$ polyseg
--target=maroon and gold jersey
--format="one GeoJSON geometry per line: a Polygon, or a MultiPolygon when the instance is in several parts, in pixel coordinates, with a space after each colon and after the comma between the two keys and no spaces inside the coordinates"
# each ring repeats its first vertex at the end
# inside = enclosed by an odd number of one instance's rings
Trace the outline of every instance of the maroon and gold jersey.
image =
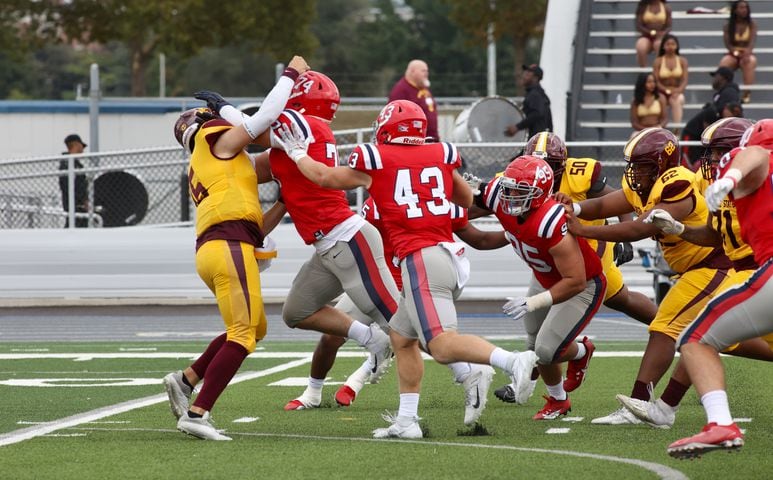
{"type": "MultiPolygon", "coordinates": [[[[740,198],[733,198],[736,208],[739,222],[741,226],[741,232],[743,239],[751,245],[757,264],[762,265],[773,257],[773,152],[769,158],[769,169],[767,178],[759,188],[751,194],[740,198]]],[[[729,168],[730,162],[720,162],[720,178],[729,168]]],[[[732,159],[741,149],[734,149],[730,154],[732,159]]]]}
{"type": "MultiPolygon", "coordinates": [[[[636,213],[640,216],[653,209],[658,203],[674,203],[688,198],[692,200],[694,208],[685,218],[680,220],[685,225],[700,227],[707,223],[709,212],[704,199],[695,182],[695,174],[684,167],[679,166],[666,170],[655,182],[647,198],[643,199],[629,187],[628,182],[623,179],[622,188],[626,198],[636,213]]],[[[686,241],[676,235],[664,234],[659,234],[656,238],[662,249],[664,258],[671,268],[678,273],[683,273],[692,268],[711,255],[718,254],[713,247],[700,246],[686,241]]]]}
{"type": "MultiPolygon", "coordinates": [[[[272,174],[281,186],[283,200],[297,230],[306,244],[311,244],[325,236],[336,226],[355,214],[350,210],[345,192],[321,187],[309,180],[299,171],[295,162],[280,148],[272,148],[269,157],[272,174]]],[[[307,156],[330,167],[338,166],[338,156],[334,136],[328,124],[319,118],[312,116],[305,116],[296,111],[287,109],[283,112],[271,128],[274,132],[281,124],[289,125],[296,124],[310,142],[307,156]]]]}
{"type": "MultiPolygon", "coordinates": [[[[560,242],[568,234],[564,207],[553,199],[548,199],[538,208],[530,211],[526,218],[510,215],[504,212],[499,201],[500,177],[496,177],[487,184],[483,193],[487,208],[494,212],[504,229],[506,236],[516,252],[533,271],[536,279],[545,288],[549,288],[560,281],[562,277],[549,250],[560,242]]],[[[585,266],[586,279],[594,278],[602,273],[601,260],[585,239],[577,238],[585,266]]]]}
{"type": "Polygon", "coordinates": [[[211,148],[220,136],[233,127],[223,119],[206,122],[196,133],[194,150],[191,156],[188,170],[189,192],[196,206],[196,233],[199,241],[218,239],[246,241],[257,246],[261,244],[262,211],[258,199],[257,178],[253,164],[246,152],[240,152],[230,159],[219,159],[213,154],[211,148]]]}
{"type": "MultiPolygon", "coordinates": [[[[716,212],[710,213],[711,224],[713,229],[720,233],[722,240],[724,251],[727,256],[734,264],[736,270],[750,268],[757,269],[755,262],[749,262],[753,257],[753,252],[750,245],[743,240],[740,223],[738,221],[736,206],[729,195],[722,202],[716,212]]],[[[709,181],[705,179],[700,168],[695,174],[695,179],[698,190],[703,193],[709,185],[709,181]]]]}
{"type": "Polygon", "coordinates": [[[372,181],[369,192],[376,205],[389,238],[394,246],[396,256],[401,259],[409,254],[425,247],[453,241],[450,212],[452,205],[450,201],[453,191],[453,171],[461,166],[461,159],[455,146],[446,142],[420,145],[363,144],[356,147],[349,156],[349,167],[370,174],[372,181]]]}

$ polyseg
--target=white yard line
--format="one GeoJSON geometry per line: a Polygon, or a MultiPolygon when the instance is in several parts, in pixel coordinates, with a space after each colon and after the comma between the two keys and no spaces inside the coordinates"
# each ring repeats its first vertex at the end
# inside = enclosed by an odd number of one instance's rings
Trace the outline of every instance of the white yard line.
{"type": "MultiPolygon", "coordinates": [[[[78,414],[27,428],[17,430],[0,435],[0,446],[10,445],[54,432],[63,429],[98,420],[107,417],[167,401],[167,395],[163,393],[157,395],[136,399],[78,414]]],[[[305,353],[303,358],[295,360],[264,370],[253,372],[246,372],[235,376],[229,384],[233,384],[262,377],[280,372],[303,365],[311,361],[311,353],[305,353]]],[[[161,389],[161,383],[159,379],[159,386],[161,389]]]]}
{"type": "MultiPolygon", "coordinates": [[[[344,437],[291,434],[259,433],[245,432],[227,432],[233,436],[298,439],[324,441],[358,442],[402,443],[425,446],[434,448],[439,446],[514,451],[585,458],[631,465],[644,469],[653,473],[663,480],[690,480],[687,476],[677,470],[661,464],[636,459],[567,450],[558,450],[520,447],[508,445],[500,445],[452,442],[443,442],[428,440],[384,439],[378,439],[359,437],[344,437]]],[[[123,428],[110,429],[85,427],[76,429],[82,431],[127,431],[150,432],[164,432],[177,433],[177,430],[165,429],[123,428]]]]}

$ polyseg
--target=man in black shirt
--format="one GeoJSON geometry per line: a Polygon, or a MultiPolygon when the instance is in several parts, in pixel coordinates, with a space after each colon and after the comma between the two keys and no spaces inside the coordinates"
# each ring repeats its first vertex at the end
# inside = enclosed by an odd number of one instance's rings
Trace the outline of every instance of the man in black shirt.
{"type": "Polygon", "coordinates": [[[540,82],[543,77],[543,70],[536,64],[523,65],[522,84],[526,90],[522,107],[524,115],[524,119],[517,124],[507,127],[504,135],[513,136],[521,130],[528,129],[528,139],[540,132],[547,130],[552,131],[553,129],[552,116],[550,108],[550,101],[540,84],[540,82]]]}
{"type": "MultiPolygon", "coordinates": [[[[82,173],[75,175],[74,187],[74,194],[75,212],[84,213],[88,211],[88,192],[86,175],[82,173]]],[[[64,155],[71,155],[83,153],[84,149],[87,145],[82,141],[79,135],[75,134],[71,134],[66,137],[64,141],[67,148],[67,152],[63,152],[64,155]]],[[[62,196],[62,203],[64,211],[69,211],[69,198],[68,177],[66,174],[59,177],[59,184],[62,196]]],[[[76,218],[75,223],[75,228],[83,228],[88,227],[88,218],[76,218]]],[[[60,160],[59,170],[68,170],[68,160],[60,160]]],[[[83,165],[78,159],[74,159],[74,169],[82,169],[83,165]]],[[[69,217],[64,225],[66,229],[69,225],[69,217]]]]}

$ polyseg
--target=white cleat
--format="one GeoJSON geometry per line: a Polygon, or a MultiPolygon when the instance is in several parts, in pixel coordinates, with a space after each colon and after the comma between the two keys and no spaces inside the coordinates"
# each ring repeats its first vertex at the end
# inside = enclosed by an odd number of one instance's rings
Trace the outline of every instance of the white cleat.
{"type": "Polygon", "coordinates": [[[618,394],[616,397],[621,404],[637,418],[646,424],[654,428],[668,429],[673,426],[677,409],[666,404],[661,398],[654,401],[646,401],[629,397],[624,395],[618,394]]]}
{"type": "Polygon", "coordinates": [[[494,376],[494,369],[487,365],[471,364],[472,371],[463,379],[462,385],[465,391],[465,406],[464,425],[469,426],[474,425],[480,418],[486,406],[488,393],[494,376]]]}
{"type": "Polygon", "coordinates": [[[174,416],[178,419],[185,415],[189,408],[190,404],[190,400],[193,390],[182,381],[182,371],[178,371],[169,374],[164,377],[162,381],[167,394],[171,410],[174,416]]]}
{"type": "Polygon", "coordinates": [[[366,348],[370,351],[369,361],[371,366],[370,375],[368,381],[372,384],[377,384],[386,373],[392,361],[394,355],[391,346],[389,338],[376,324],[372,324],[370,327],[372,333],[371,340],[366,344],[366,348]]]}
{"type": "Polygon", "coordinates": [[[623,407],[604,417],[599,417],[591,420],[591,424],[612,425],[641,424],[641,420],[635,417],[630,411],[623,407]]]}
{"type": "Polygon", "coordinates": [[[201,418],[190,418],[187,411],[179,419],[177,425],[178,430],[185,433],[204,440],[225,441],[229,441],[233,438],[224,435],[214,428],[210,418],[210,413],[206,412],[201,418]]]}
{"type": "Polygon", "coordinates": [[[535,352],[528,350],[523,352],[514,352],[514,359],[511,365],[509,365],[509,372],[511,380],[511,385],[513,389],[515,403],[522,405],[526,403],[533,392],[531,374],[537,363],[538,358],[535,352]]]}
{"type": "Polygon", "coordinates": [[[382,414],[382,418],[386,421],[391,423],[390,427],[380,428],[373,430],[373,438],[393,438],[416,439],[423,438],[423,433],[419,425],[420,417],[400,417],[388,413],[382,414]]]}

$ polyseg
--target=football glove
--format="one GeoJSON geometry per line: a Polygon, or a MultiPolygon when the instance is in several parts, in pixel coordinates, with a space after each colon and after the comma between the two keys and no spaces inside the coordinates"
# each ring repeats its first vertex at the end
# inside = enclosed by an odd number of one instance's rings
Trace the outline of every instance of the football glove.
{"type": "Polygon", "coordinates": [[[661,209],[653,209],[650,213],[643,221],[645,223],[651,223],[653,224],[664,233],[671,235],[676,235],[678,236],[682,234],[685,228],[683,224],[672,217],[669,212],[661,209]]]}
{"type": "Polygon", "coordinates": [[[292,126],[288,125],[283,125],[274,130],[275,140],[279,145],[294,162],[298,163],[302,158],[306,156],[309,142],[309,138],[306,138],[298,125],[293,122],[292,126]]]}
{"type": "Polygon", "coordinates": [[[619,266],[632,260],[633,260],[633,251],[632,244],[628,242],[617,242],[614,247],[613,251],[613,255],[616,266],[619,266]]]}
{"type": "Polygon", "coordinates": [[[473,195],[478,195],[481,193],[480,188],[481,182],[482,184],[482,179],[469,172],[465,172],[463,175],[463,179],[467,182],[472,191],[473,195]]]}
{"type": "Polygon", "coordinates": [[[509,301],[504,304],[502,308],[504,313],[509,316],[514,320],[519,320],[523,318],[528,312],[527,301],[526,297],[507,297],[509,301]]]}
{"type": "Polygon", "coordinates": [[[717,211],[724,198],[735,188],[737,182],[734,178],[723,177],[713,182],[705,191],[704,196],[707,205],[710,211],[713,212],[717,211]]]}
{"type": "Polygon", "coordinates": [[[219,93],[212,91],[206,90],[202,90],[194,93],[194,98],[201,100],[206,102],[208,108],[219,114],[221,108],[226,105],[230,105],[219,93]]]}

